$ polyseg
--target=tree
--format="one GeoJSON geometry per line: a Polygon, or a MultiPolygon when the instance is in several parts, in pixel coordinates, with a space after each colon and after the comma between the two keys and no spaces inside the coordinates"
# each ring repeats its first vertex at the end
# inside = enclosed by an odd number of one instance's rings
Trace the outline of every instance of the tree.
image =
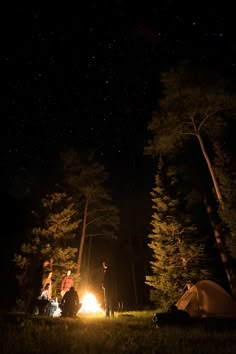
{"type": "Polygon", "coordinates": [[[82,218],[82,222],[80,226],[80,242],[77,263],[77,271],[80,276],[81,265],[85,264],[84,255],[84,249],[86,240],[90,239],[89,248],[87,255],[89,255],[91,251],[91,242],[97,240],[102,240],[113,241],[117,238],[117,234],[119,226],[119,209],[112,203],[112,199],[106,184],[108,176],[103,165],[95,161],[93,154],[85,155],[79,154],[74,149],[70,149],[62,154],[63,168],[63,185],[73,197],[76,201],[82,218]]]}
{"type": "Polygon", "coordinates": [[[217,82],[213,82],[201,73],[192,71],[186,66],[181,66],[173,70],[163,73],[161,81],[164,86],[164,96],[160,101],[160,107],[159,111],[154,112],[149,128],[154,135],[153,139],[149,141],[149,146],[146,147],[146,153],[167,155],[174,152],[176,154],[180,147],[189,139],[193,137],[197,139],[200,148],[208,167],[219,203],[223,203],[221,192],[204,141],[205,137],[210,136],[215,138],[223,134],[223,130],[228,117],[235,115],[235,97],[226,91],[226,87],[224,82],[218,78],[217,82]]]}
{"type": "Polygon", "coordinates": [[[150,241],[148,245],[152,251],[152,261],[150,262],[152,275],[146,275],[146,284],[152,288],[150,292],[150,300],[154,302],[165,310],[174,302],[178,299],[187,284],[192,283],[205,274],[200,266],[203,250],[203,246],[200,239],[194,236],[197,230],[195,226],[188,221],[189,219],[184,211],[183,206],[177,199],[173,197],[176,186],[175,175],[170,168],[164,177],[162,162],[159,165],[159,170],[156,176],[155,185],[151,193],[154,211],[151,222],[152,228],[152,232],[148,237],[150,241]]]}
{"type": "MultiPolygon", "coordinates": [[[[214,166],[224,200],[224,208],[218,208],[218,211],[221,222],[220,227],[225,236],[225,242],[229,256],[230,254],[232,264],[236,264],[236,223],[235,219],[236,205],[236,184],[235,180],[236,172],[236,167],[234,161],[230,152],[223,149],[219,142],[213,142],[215,154],[214,166]]],[[[234,283],[233,289],[236,289],[236,280],[233,271],[231,274],[233,285],[234,283]]],[[[233,295],[236,296],[235,292],[233,295]]]]}
{"type": "Polygon", "coordinates": [[[75,259],[77,248],[73,247],[73,243],[80,221],[78,215],[71,198],[64,193],[58,193],[48,194],[41,200],[42,209],[39,213],[35,213],[38,225],[31,230],[28,241],[22,244],[19,253],[15,254],[14,261],[18,270],[18,278],[21,286],[28,288],[30,294],[30,298],[37,296],[42,283],[42,272],[53,271],[53,297],[57,296],[60,292],[60,285],[63,273],[70,269],[75,269],[76,265],[75,259]],[[35,279],[40,283],[33,285],[35,279]],[[37,288],[37,293],[32,290],[37,288]]]}
{"type": "MultiPolygon", "coordinates": [[[[235,97],[226,90],[226,85],[221,79],[213,80],[203,72],[190,70],[185,64],[175,69],[162,74],[162,81],[164,88],[164,96],[160,101],[160,106],[158,111],[154,113],[149,128],[152,132],[154,137],[146,148],[146,153],[159,156],[158,154],[166,155],[177,154],[181,151],[181,147],[192,137],[196,138],[203,156],[206,162],[209,171],[216,195],[216,199],[222,209],[224,208],[224,202],[218,179],[213,168],[212,162],[206,147],[205,140],[208,137],[215,139],[222,135],[228,119],[235,116],[235,97]]],[[[229,269],[229,260],[226,252],[222,247],[219,249],[221,257],[229,283],[232,289],[232,281],[229,269]]],[[[218,230],[214,230],[217,245],[224,243],[218,230]]],[[[206,140],[210,145],[210,139],[206,140]]]]}
{"type": "Polygon", "coordinates": [[[236,206],[236,183],[235,179],[236,173],[236,167],[233,160],[231,154],[223,149],[219,142],[215,142],[213,143],[215,155],[214,162],[214,169],[216,172],[223,198],[224,198],[224,208],[219,208],[219,212],[220,218],[224,224],[224,227],[230,231],[228,233],[226,230],[226,234],[230,234],[229,238],[225,240],[231,255],[234,258],[236,258],[236,222],[235,218],[236,206]]]}

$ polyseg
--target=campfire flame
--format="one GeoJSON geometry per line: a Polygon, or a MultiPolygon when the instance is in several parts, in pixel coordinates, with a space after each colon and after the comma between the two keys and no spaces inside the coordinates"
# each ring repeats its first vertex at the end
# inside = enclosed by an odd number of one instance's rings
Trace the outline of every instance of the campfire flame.
{"type": "Polygon", "coordinates": [[[92,294],[87,292],[83,297],[81,303],[82,301],[82,306],[80,310],[79,309],[79,313],[85,313],[92,314],[97,313],[101,313],[105,312],[101,309],[101,305],[97,302],[95,295],[92,294]]]}

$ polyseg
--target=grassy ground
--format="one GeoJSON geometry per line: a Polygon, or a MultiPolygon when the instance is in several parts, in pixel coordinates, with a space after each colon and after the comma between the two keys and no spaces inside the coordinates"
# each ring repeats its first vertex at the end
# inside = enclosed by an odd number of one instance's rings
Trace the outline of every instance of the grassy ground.
{"type": "Polygon", "coordinates": [[[76,353],[80,354],[87,353],[91,354],[96,353],[111,353],[115,354],[124,353],[154,353],[158,354],[171,353],[176,354],[201,353],[236,353],[236,321],[230,320],[208,319],[196,320],[192,321],[187,325],[171,324],[166,324],[158,328],[154,327],[152,323],[153,312],[129,312],[125,313],[116,313],[114,318],[105,318],[104,315],[80,315],[74,319],[43,317],[20,314],[0,314],[0,353],[5,354],[26,353],[49,354],[59,353],[63,354],[76,353]]]}

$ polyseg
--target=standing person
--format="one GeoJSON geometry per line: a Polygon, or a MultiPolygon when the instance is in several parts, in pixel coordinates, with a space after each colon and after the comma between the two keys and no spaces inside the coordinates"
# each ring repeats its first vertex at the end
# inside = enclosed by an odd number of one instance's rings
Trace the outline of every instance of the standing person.
{"type": "Polygon", "coordinates": [[[113,316],[114,316],[114,278],[112,272],[111,267],[107,265],[107,264],[104,260],[103,264],[104,274],[102,287],[104,291],[105,311],[106,317],[113,316]]]}
{"type": "Polygon", "coordinates": [[[62,280],[61,287],[61,296],[63,297],[67,291],[71,290],[70,289],[73,285],[73,276],[71,274],[71,270],[69,270],[68,269],[67,274],[62,280]]]}
{"type": "Polygon", "coordinates": [[[64,295],[61,302],[60,307],[62,311],[62,316],[75,317],[81,306],[81,305],[79,302],[79,297],[77,291],[73,288],[75,287],[71,287],[64,295]]]}

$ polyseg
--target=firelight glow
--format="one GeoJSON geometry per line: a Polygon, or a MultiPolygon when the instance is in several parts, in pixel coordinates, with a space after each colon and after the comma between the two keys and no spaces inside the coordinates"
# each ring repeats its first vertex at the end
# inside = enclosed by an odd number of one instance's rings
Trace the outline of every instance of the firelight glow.
{"type": "Polygon", "coordinates": [[[90,293],[86,293],[82,299],[82,306],[80,310],[79,309],[79,313],[100,313],[104,312],[101,308],[100,303],[99,305],[96,299],[95,295],[94,295],[90,293]]]}

